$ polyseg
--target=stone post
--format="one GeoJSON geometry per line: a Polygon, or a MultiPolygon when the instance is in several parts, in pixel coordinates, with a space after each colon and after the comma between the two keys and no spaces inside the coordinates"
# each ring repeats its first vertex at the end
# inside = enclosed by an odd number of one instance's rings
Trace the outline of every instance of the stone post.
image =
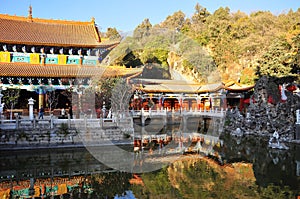
{"type": "Polygon", "coordinates": [[[29,119],[32,120],[34,119],[33,110],[34,101],[36,101],[34,99],[30,98],[29,100],[28,98],[29,112],[29,119]]]}
{"type": "Polygon", "coordinates": [[[53,124],[53,114],[51,114],[50,117],[50,129],[53,129],[54,125],[53,124]]]}
{"type": "Polygon", "coordinates": [[[186,114],[182,114],[183,128],[183,132],[187,133],[185,132],[187,132],[187,127],[188,123],[187,125],[188,120],[188,116],[186,114]]]}
{"type": "Polygon", "coordinates": [[[168,114],[165,108],[163,116],[164,124],[165,125],[167,125],[167,120],[168,114]]]}
{"type": "Polygon", "coordinates": [[[3,94],[1,93],[2,91],[2,87],[0,87],[0,121],[2,119],[2,115],[3,111],[4,103],[2,105],[2,100],[3,94]]]}
{"type": "Polygon", "coordinates": [[[141,120],[142,126],[145,126],[145,121],[146,119],[144,113],[144,108],[142,108],[141,111],[141,120]]]}
{"type": "MultiPolygon", "coordinates": [[[[86,131],[87,129],[87,116],[88,115],[84,114],[84,125],[86,131]]],[[[102,119],[103,119],[103,118],[102,117],[102,119]]]]}
{"type": "Polygon", "coordinates": [[[17,113],[16,118],[16,129],[19,129],[19,121],[20,123],[19,119],[19,115],[17,113]]]}
{"type": "Polygon", "coordinates": [[[299,109],[297,110],[296,111],[296,134],[295,138],[296,140],[300,140],[300,109],[299,109]]]}
{"type": "Polygon", "coordinates": [[[70,115],[68,112],[68,128],[71,128],[71,124],[70,115]]]}

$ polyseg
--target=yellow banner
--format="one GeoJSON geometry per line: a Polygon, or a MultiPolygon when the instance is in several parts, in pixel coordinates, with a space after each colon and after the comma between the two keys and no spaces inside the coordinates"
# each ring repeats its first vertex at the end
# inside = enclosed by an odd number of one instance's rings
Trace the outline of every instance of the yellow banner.
{"type": "Polygon", "coordinates": [[[59,65],[63,65],[66,64],[67,60],[67,56],[65,55],[58,55],[58,63],[59,65]]]}
{"type": "Polygon", "coordinates": [[[39,64],[40,62],[40,58],[38,53],[31,53],[30,56],[30,63],[33,64],[39,64]]]}
{"type": "Polygon", "coordinates": [[[0,52],[0,62],[3,62],[10,63],[10,52],[0,52]]]}

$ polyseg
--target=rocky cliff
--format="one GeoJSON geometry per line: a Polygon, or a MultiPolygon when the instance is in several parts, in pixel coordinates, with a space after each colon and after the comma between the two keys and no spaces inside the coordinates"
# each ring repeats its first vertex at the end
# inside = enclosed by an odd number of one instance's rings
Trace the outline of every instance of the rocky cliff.
{"type": "Polygon", "coordinates": [[[254,89],[254,93],[250,100],[250,104],[244,113],[242,113],[238,110],[228,111],[225,124],[225,132],[229,133],[236,136],[241,136],[248,134],[271,137],[275,131],[279,134],[279,140],[286,141],[290,141],[294,140],[296,131],[296,110],[300,109],[300,96],[285,89],[283,93],[279,88],[280,86],[273,78],[263,77],[258,80],[254,89]]]}

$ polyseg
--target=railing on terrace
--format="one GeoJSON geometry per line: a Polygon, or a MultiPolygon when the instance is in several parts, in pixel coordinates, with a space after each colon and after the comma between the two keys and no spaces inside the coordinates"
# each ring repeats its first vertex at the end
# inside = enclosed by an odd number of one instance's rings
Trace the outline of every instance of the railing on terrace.
{"type": "Polygon", "coordinates": [[[17,129],[49,129],[60,128],[62,124],[67,124],[68,128],[77,128],[81,129],[94,128],[108,128],[125,127],[129,128],[132,124],[133,123],[130,119],[132,118],[120,118],[116,119],[106,118],[89,118],[85,116],[83,118],[77,119],[60,119],[52,117],[48,116],[50,117],[48,117],[44,119],[37,119],[35,118],[31,120],[31,119],[24,117],[21,120],[18,116],[17,118],[12,120],[4,119],[0,120],[0,129],[4,130],[17,129]]]}
{"type": "Polygon", "coordinates": [[[66,119],[62,119],[52,116],[45,116],[45,119],[37,119],[35,118],[31,120],[28,116],[17,117],[11,120],[2,118],[0,121],[0,129],[33,129],[37,128],[49,129],[58,128],[64,123],[68,124],[68,128],[101,128],[124,127],[129,128],[133,126],[132,118],[137,117],[151,118],[164,117],[175,117],[179,116],[194,117],[202,116],[215,117],[224,117],[227,110],[219,109],[201,110],[203,109],[196,109],[185,110],[187,109],[179,110],[170,109],[150,110],[145,110],[134,110],[122,112],[119,110],[117,114],[113,114],[108,118],[96,118],[96,116],[90,115],[85,115],[77,119],[70,119],[69,117],[66,119]]]}

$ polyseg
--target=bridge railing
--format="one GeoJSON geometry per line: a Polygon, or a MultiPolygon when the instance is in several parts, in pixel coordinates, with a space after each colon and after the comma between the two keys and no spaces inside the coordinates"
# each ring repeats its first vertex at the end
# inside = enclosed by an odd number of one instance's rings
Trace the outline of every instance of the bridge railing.
{"type": "Polygon", "coordinates": [[[142,109],[140,110],[136,110],[132,111],[133,114],[131,115],[136,116],[160,116],[174,115],[177,116],[208,116],[221,117],[225,116],[227,110],[222,109],[224,108],[218,109],[208,109],[210,110],[202,109],[192,109],[188,110],[184,109],[179,110],[164,108],[166,109],[152,110],[151,109],[147,110],[142,109]]]}
{"type": "Polygon", "coordinates": [[[178,116],[195,117],[199,116],[218,117],[224,117],[226,113],[226,110],[220,109],[213,109],[207,110],[195,109],[185,110],[187,109],[179,110],[169,109],[165,109],[155,110],[136,110],[121,112],[119,111],[108,118],[95,118],[86,116],[86,115],[78,119],[70,119],[70,116],[66,119],[60,119],[51,116],[44,119],[37,119],[21,118],[17,117],[16,119],[10,120],[0,120],[0,129],[17,129],[21,128],[25,129],[36,128],[46,128],[50,129],[57,128],[64,123],[68,124],[68,127],[81,128],[113,127],[132,128],[133,124],[132,117],[140,117],[144,118],[153,117],[160,117],[164,118],[178,116]]]}

